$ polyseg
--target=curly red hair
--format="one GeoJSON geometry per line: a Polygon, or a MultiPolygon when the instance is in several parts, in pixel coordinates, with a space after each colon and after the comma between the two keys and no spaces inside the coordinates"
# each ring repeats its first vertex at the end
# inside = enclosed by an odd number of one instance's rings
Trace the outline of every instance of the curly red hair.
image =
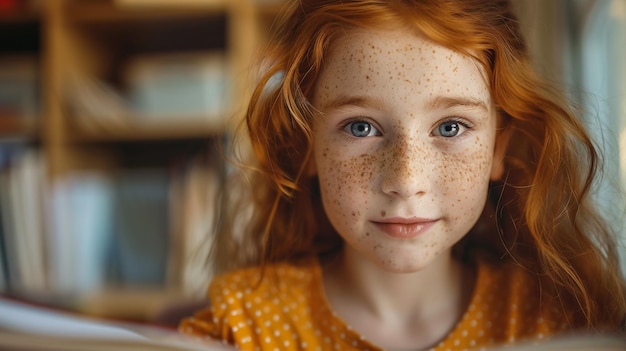
{"type": "Polygon", "coordinates": [[[589,193],[599,167],[599,156],[584,126],[568,108],[561,95],[536,76],[530,66],[528,52],[509,0],[404,0],[322,1],[302,0],[291,2],[267,51],[269,66],[262,76],[252,96],[246,116],[248,138],[255,157],[251,175],[245,179],[251,191],[243,203],[253,207],[229,207],[217,239],[217,254],[224,270],[239,265],[253,265],[282,260],[292,260],[309,255],[322,255],[340,249],[341,241],[327,221],[317,191],[316,179],[306,174],[312,147],[312,120],[316,115],[308,100],[332,42],[348,28],[404,26],[441,45],[474,57],[484,68],[498,113],[500,133],[508,133],[515,145],[509,145],[505,161],[505,174],[502,181],[491,184],[489,202],[482,219],[460,245],[465,252],[489,246],[497,255],[518,262],[541,279],[545,288],[553,290],[566,306],[580,306],[572,323],[593,328],[618,325],[626,312],[624,281],[619,268],[614,235],[597,211],[589,193]],[[243,218],[247,221],[243,229],[235,230],[243,218]]]}

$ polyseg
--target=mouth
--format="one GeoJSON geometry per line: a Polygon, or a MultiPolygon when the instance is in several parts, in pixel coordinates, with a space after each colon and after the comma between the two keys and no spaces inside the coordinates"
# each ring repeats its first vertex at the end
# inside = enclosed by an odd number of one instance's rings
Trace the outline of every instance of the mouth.
{"type": "Polygon", "coordinates": [[[388,218],[378,221],[370,221],[380,230],[391,237],[407,239],[416,237],[425,232],[438,222],[438,219],[414,218],[401,218],[388,218]]]}

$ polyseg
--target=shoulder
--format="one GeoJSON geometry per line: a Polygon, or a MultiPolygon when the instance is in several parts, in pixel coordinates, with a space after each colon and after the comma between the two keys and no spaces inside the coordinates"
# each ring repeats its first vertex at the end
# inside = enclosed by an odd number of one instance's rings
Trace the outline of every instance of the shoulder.
{"type": "Polygon", "coordinates": [[[232,344],[243,345],[262,345],[270,346],[279,341],[283,343],[288,342],[293,344],[302,337],[302,328],[311,327],[317,322],[312,316],[321,304],[321,292],[319,276],[319,264],[313,259],[302,264],[278,263],[265,266],[239,270],[217,276],[209,286],[209,298],[211,306],[203,310],[196,312],[194,316],[186,319],[180,324],[180,330],[185,333],[216,338],[232,344]]]}
{"type": "Polygon", "coordinates": [[[284,262],[271,264],[266,266],[243,269],[234,271],[215,277],[209,287],[209,293],[210,297],[231,296],[234,294],[239,298],[245,295],[257,295],[269,292],[275,293],[281,290],[288,290],[310,284],[314,277],[318,268],[317,263],[313,260],[309,260],[305,262],[297,264],[284,262]]]}
{"type": "Polygon", "coordinates": [[[479,298],[483,298],[483,302],[489,301],[491,305],[504,305],[510,309],[524,308],[528,310],[551,309],[554,304],[555,294],[551,293],[551,289],[543,285],[541,275],[531,270],[521,263],[509,260],[503,260],[484,258],[477,259],[478,274],[477,285],[475,291],[479,298]]]}
{"type": "Polygon", "coordinates": [[[531,271],[522,264],[514,261],[481,256],[476,259],[476,265],[478,268],[478,273],[480,278],[479,283],[483,284],[484,288],[492,291],[497,290],[502,292],[525,291],[531,291],[539,285],[540,279],[538,274],[531,271]]]}
{"type": "Polygon", "coordinates": [[[516,343],[525,340],[542,340],[572,330],[568,322],[568,315],[562,305],[554,303],[554,299],[548,296],[543,289],[539,275],[532,272],[520,264],[509,260],[493,259],[487,256],[476,256],[473,261],[477,272],[477,277],[471,300],[462,319],[453,331],[442,344],[444,348],[456,349],[465,342],[473,348],[516,343]]]}
{"type": "Polygon", "coordinates": [[[213,307],[213,316],[221,316],[241,312],[247,315],[251,314],[256,315],[271,313],[281,306],[289,306],[293,308],[302,309],[305,305],[309,304],[314,292],[319,290],[317,277],[320,267],[314,259],[301,264],[289,263],[276,263],[260,267],[238,270],[216,277],[209,286],[208,295],[213,307]]]}
{"type": "Polygon", "coordinates": [[[553,292],[553,287],[542,281],[541,275],[527,268],[523,264],[508,260],[499,260],[481,258],[477,259],[478,276],[471,307],[481,311],[479,315],[485,316],[490,325],[504,327],[505,333],[500,335],[501,341],[511,341],[522,338],[542,338],[568,331],[576,330],[577,326],[573,324],[571,312],[575,306],[564,306],[557,293],[553,292]]]}

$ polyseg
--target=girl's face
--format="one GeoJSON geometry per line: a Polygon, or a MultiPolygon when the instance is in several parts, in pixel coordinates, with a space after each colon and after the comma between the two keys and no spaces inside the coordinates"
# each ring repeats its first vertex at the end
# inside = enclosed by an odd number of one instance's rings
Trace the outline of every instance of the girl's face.
{"type": "Polygon", "coordinates": [[[369,30],[351,30],[336,41],[325,62],[325,67],[317,82],[312,102],[319,111],[314,127],[314,168],[319,178],[323,205],[330,222],[347,243],[346,248],[393,272],[411,272],[421,270],[441,254],[449,254],[451,247],[469,231],[478,219],[485,204],[489,181],[501,171],[501,150],[496,150],[496,118],[482,69],[476,61],[404,30],[383,31],[369,30]]]}

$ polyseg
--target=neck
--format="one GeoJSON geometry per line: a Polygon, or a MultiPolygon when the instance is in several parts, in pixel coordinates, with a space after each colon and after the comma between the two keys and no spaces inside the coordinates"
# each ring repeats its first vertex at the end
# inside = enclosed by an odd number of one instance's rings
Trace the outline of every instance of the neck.
{"type": "Polygon", "coordinates": [[[348,248],[338,260],[324,270],[324,282],[328,300],[335,313],[374,342],[388,348],[421,345],[425,347],[437,342],[453,328],[465,309],[471,295],[473,277],[462,264],[452,258],[451,252],[442,253],[425,268],[417,272],[405,273],[396,273],[387,271],[374,263],[353,252],[348,248]],[[384,340],[389,334],[394,336],[388,340],[384,340]]]}
{"type": "Polygon", "coordinates": [[[456,300],[456,294],[462,290],[462,265],[453,259],[450,252],[443,253],[427,267],[420,271],[409,273],[398,273],[390,272],[348,250],[342,256],[337,273],[345,283],[350,285],[356,298],[360,300],[362,305],[376,315],[384,319],[390,319],[394,316],[410,315],[401,319],[412,319],[421,315],[427,315],[431,309],[437,309],[440,302],[451,299],[456,300]]]}

